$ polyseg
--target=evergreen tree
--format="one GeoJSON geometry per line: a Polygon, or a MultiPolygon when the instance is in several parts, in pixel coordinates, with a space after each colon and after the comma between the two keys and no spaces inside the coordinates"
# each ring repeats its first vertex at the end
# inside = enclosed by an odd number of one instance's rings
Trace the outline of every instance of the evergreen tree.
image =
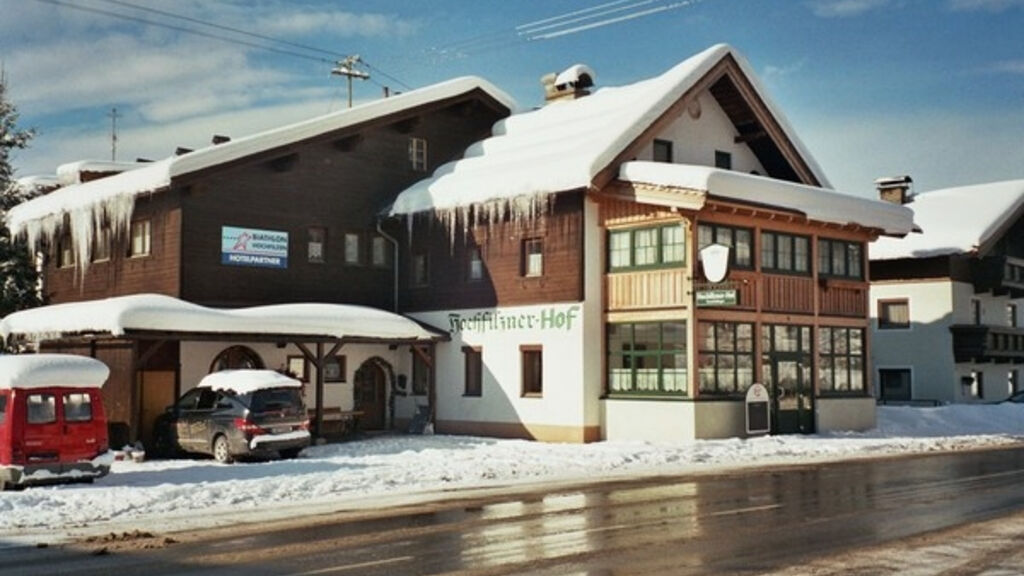
{"type": "MultiPolygon", "coordinates": [[[[42,304],[37,290],[38,275],[35,268],[34,257],[23,241],[13,238],[5,222],[0,222],[0,318],[12,312],[42,304]]],[[[4,218],[8,210],[33,196],[35,191],[23,190],[14,181],[14,172],[10,162],[12,151],[26,148],[34,134],[34,130],[19,130],[17,126],[18,114],[17,109],[7,98],[5,77],[0,71],[0,218],[4,218]]]]}

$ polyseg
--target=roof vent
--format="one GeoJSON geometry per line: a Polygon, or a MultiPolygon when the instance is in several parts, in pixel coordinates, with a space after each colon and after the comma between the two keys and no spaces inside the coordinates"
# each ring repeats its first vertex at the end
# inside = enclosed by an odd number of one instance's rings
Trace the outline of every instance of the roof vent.
{"type": "Polygon", "coordinates": [[[557,100],[574,100],[590,94],[589,88],[593,87],[595,75],[592,69],[582,64],[577,64],[558,74],[551,73],[541,77],[541,83],[545,91],[545,100],[549,102],[557,100]]]}
{"type": "Polygon", "coordinates": [[[912,178],[906,175],[895,177],[884,177],[876,179],[875,183],[880,199],[887,202],[901,205],[906,204],[912,201],[913,197],[911,193],[912,178]]]}

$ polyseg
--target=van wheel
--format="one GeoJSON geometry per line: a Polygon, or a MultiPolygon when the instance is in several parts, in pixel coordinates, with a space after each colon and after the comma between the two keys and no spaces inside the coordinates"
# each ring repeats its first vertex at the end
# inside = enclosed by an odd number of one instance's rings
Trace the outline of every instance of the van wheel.
{"type": "Polygon", "coordinates": [[[213,444],[213,455],[216,461],[227,464],[233,462],[233,458],[230,453],[227,438],[223,435],[219,435],[215,437],[213,444]]]}

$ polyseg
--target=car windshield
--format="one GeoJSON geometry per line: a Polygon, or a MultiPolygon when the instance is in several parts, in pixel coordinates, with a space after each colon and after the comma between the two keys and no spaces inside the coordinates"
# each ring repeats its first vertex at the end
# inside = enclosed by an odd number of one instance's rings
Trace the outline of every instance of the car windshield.
{"type": "Polygon", "coordinates": [[[258,390],[252,393],[249,405],[250,410],[255,413],[293,409],[297,410],[303,405],[299,388],[274,388],[258,390]]]}

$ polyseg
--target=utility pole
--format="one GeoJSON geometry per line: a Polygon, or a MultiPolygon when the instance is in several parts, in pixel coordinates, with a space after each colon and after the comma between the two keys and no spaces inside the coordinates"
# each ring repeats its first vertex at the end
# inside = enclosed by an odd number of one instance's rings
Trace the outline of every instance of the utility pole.
{"type": "Polygon", "coordinates": [[[348,107],[352,108],[352,81],[353,77],[365,80],[370,78],[369,73],[356,69],[356,65],[362,63],[361,59],[359,55],[347,56],[344,60],[337,61],[335,67],[331,72],[332,75],[338,75],[347,77],[348,99],[348,107]]]}
{"type": "Polygon", "coordinates": [[[111,119],[112,124],[111,127],[111,161],[116,163],[117,135],[117,118],[120,117],[115,106],[108,115],[111,119]]]}

